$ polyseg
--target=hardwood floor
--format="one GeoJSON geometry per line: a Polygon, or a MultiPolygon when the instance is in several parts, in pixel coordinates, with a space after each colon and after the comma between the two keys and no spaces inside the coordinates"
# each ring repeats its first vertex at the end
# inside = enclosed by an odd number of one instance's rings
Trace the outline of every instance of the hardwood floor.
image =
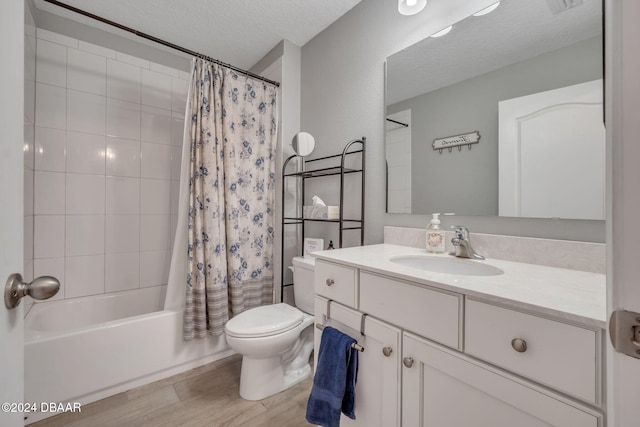
{"type": "Polygon", "coordinates": [[[198,427],[202,426],[221,427],[241,426],[246,427],[290,427],[309,426],[305,419],[306,404],[312,383],[311,378],[285,391],[260,401],[251,402],[241,399],[238,393],[241,361],[241,356],[232,356],[169,378],[121,393],[87,405],[82,405],[82,413],[64,413],[30,425],[34,427],[109,427],[139,426],[160,427],[187,426],[198,427]]]}

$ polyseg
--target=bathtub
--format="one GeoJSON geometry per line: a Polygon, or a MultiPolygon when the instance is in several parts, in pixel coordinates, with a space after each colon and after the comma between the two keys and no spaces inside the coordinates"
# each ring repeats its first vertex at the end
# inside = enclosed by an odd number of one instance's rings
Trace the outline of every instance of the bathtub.
{"type": "MultiPolygon", "coordinates": [[[[185,342],[182,338],[182,310],[162,310],[167,286],[161,286],[87,297],[48,302],[35,303],[25,318],[25,340],[24,355],[25,377],[25,402],[46,403],[78,402],[85,404],[192,368],[233,354],[223,336],[185,342]]],[[[52,413],[27,414],[27,424],[56,414],[52,413]]]]}

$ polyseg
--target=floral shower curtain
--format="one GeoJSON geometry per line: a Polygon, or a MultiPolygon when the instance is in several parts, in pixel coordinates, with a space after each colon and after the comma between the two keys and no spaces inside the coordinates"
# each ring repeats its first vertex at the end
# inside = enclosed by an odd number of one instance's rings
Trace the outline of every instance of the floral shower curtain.
{"type": "Polygon", "coordinates": [[[200,59],[195,59],[187,112],[191,114],[190,131],[191,148],[189,194],[187,283],[184,322],[184,340],[223,334],[225,321],[245,310],[272,302],[275,181],[275,154],[277,135],[277,87],[254,78],[239,74],[226,67],[200,59]]]}

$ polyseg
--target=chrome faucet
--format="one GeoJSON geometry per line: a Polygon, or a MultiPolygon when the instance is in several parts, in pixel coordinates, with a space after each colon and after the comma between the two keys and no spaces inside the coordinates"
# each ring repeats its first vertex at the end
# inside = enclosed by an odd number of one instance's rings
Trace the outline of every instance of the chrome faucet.
{"type": "Polygon", "coordinates": [[[486,259],[481,255],[477,254],[473,249],[469,240],[469,232],[467,228],[463,226],[451,226],[455,233],[455,237],[451,241],[455,248],[455,251],[449,254],[457,257],[474,259],[481,260],[486,259]]]}

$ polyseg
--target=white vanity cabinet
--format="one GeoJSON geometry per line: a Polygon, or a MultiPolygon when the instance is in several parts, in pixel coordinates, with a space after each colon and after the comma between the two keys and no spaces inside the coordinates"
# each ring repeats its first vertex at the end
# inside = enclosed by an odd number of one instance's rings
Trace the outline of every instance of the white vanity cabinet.
{"type": "MultiPolygon", "coordinates": [[[[602,384],[603,332],[599,327],[523,310],[516,304],[510,305],[508,300],[496,303],[489,292],[484,298],[459,292],[434,280],[426,280],[417,274],[414,282],[406,273],[400,277],[372,265],[374,261],[341,263],[335,255],[316,261],[315,285],[316,297],[316,322],[323,322],[329,305],[331,318],[355,338],[359,337],[360,322],[365,314],[365,348],[358,378],[356,422],[345,419],[344,425],[423,427],[523,427],[546,426],[575,427],[604,427],[602,384]],[[381,351],[387,346],[393,346],[392,356],[386,358],[381,351]]],[[[320,344],[320,331],[316,332],[316,345],[320,344]]]]}
{"type": "MultiPolygon", "coordinates": [[[[358,374],[356,388],[356,419],[352,420],[345,416],[341,415],[341,426],[378,427],[400,427],[400,376],[401,330],[386,323],[368,316],[363,317],[363,313],[334,302],[327,305],[328,299],[316,296],[315,301],[315,324],[326,324],[347,333],[357,340],[364,350],[358,354],[358,374]],[[364,335],[360,334],[361,327],[364,335]],[[330,318],[327,322],[327,313],[330,318]]],[[[316,329],[315,338],[315,349],[319,348],[321,336],[320,330],[316,329]]],[[[315,356],[317,363],[317,350],[315,356]]]]}
{"type": "Polygon", "coordinates": [[[508,427],[512,426],[525,427],[561,426],[566,427],[598,427],[602,425],[601,414],[556,395],[540,387],[457,352],[433,343],[411,333],[403,333],[402,407],[403,427],[431,426],[436,427],[508,427]]]}

